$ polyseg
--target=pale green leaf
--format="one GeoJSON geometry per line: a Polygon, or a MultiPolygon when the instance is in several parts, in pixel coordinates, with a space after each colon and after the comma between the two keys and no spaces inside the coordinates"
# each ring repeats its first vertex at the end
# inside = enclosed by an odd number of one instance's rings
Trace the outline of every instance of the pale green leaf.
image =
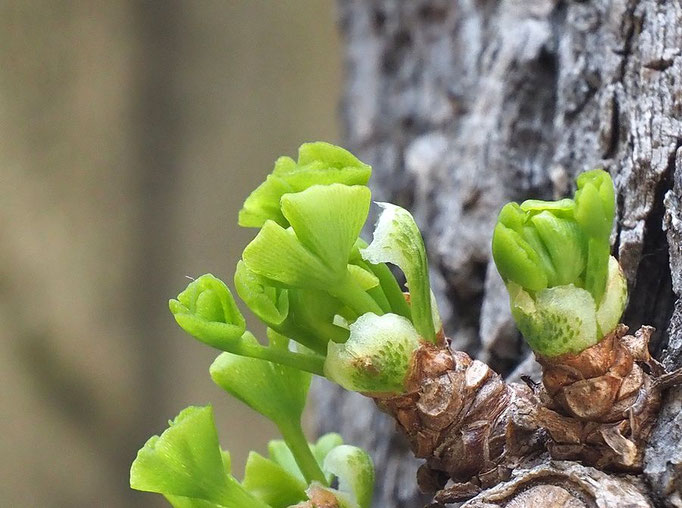
{"type": "Polygon", "coordinates": [[[247,461],[242,485],[249,492],[273,508],[284,508],[306,499],[305,491],[307,486],[306,482],[300,477],[291,474],[275,462],[266,458],[255,452],[250,452],[247,461]]]}
{"type": "Polygon", "coordinates": [[[412,216],[407,210],[389,203],[377,203],[384,209],[376,226],[372,243],[366,248],[361,250],[362,257],[372,264],[389,263],[397,265],[405,275],[410,293],[412,323],[424,340],[434,341],[437,330],[432,318],[430,287],[428,272],[428,263],[424,243],[420,232],[412,216]]]}
{"type": "Polygon", "coordinates": [[[275,326],[280,324],[287,318],[289,310],[288,290],[273,286],[269,280],[251,271],[241,259],[237,264],[234,279],[235,287],[240,297],[257,317],[269,326],[275,326]]]}
{"type": "Polygon", "coordinates": [[[363,163],[343,148],[322,142],[301,144],[297,163],[288,157],[280,157],[276,162],[272,174],[247,198],[239,215],[239,225],[246,227],[260,227],[268,220],[273,220],[285,228],[290,225],[281,211],[280,200],[286,193],[302,191],[313,185],[327,185],[335,183],[350,185],[365,185],[371,176],[371,167],[363,163]]]}
{"type": "Polygon", "coordinates": [[[339,481],[338,491],[349,494],[352,500],[361,508],[371,508],[375,476],[373,463],[369,455],[360,448],[348,445],[340,445],[331,450],[324,460],[323,469],[337,477],[339,481]]]}
{"type": "Polygon", "coordinates": [[[613,331],[620,321],[627,303],[627,281],[618,262],[614,257],[610,256],[608,267],[608,275],[603,299],[597,311],[597,322],[599,327],[600,335],[605,335],[613,331]]]}
{"type": "Polygon", "coordinates": [[[293,229],[285,229],[271,221],[267,221],[256,237],[245,249],[243,253],[243,259],[249,269],[262,276],[286,286],[299,288],[324,289],[336,284],[340,278],[345,277],[345,271],[338,273],[328,266],[316,255],[307,249],[298,239],[293,229]]]}
{"type": "Polygon", "coordinates": [[[324,186],[316,185],[298,193],[285,195],[281,202],[283,212],[294,230],[299,241],[304,245],[335,273],[340,274],[345,272],[351,250],[365,222],[369,209],[371,194],[367,187],[333,184],[324,186]]]}
{"type": "Polygon", "coordinates": [[[170,423],[170,427],[159,436],[152,436],[138,453],[130,472],[130,484],[134,489],[174,496],[192,498],[217,504],[229,508],[240,508],[244,506],[263,507],[265,506],[246,492],[241,486],[225,469],[213,418],[212,407],[187,407],[170,423]]]}
{"type": "Polygon", "coordinates": [[[543,211],[531,217],[531,221],[538,233],[552,260],[552,265],[556,271],[556,280],[552,285],[564,285],[577,282],[585,268],[586,263],[585,246],[585,240],[577,223],[572,220],[559,218],[547,211],[543,211]]]}
{"type": "Polygon", "coordinates": [[[593,298],[586,290],[570,285],[548,288],[537,292],[534,299],[517,284],[510,282],[507,286],[510,296],[512,314],[520,330],[532,349],[537,353],[548,356],[556,356],[567,353],[576,354],[597,343],[601,338],[597,332],[596,310],[593,298]]]}
{"type": "Polygon", "coordinates": [[[230,353],[223,353],[216,358],[210,368],[210,373],[214,382],[229,393],[269,419],[279,425],[299,420],[304,407],[311,378],[311,374],[292,368],[258,359],[238,356],[230,353]]]}
{"type": "Polygon", "coordinates": [[[185,290],[178,295],[177,300],[169,300],[169,307],[177,322],[185,331],[201,341],[216,348],[224,349],[235,343],[245,331],[245,321],[228,287],[222,281],[210,274],[205,274],[190,283],[185,290]]]}
{"type": "Polygon", "coordinates": [[[348,390],[364,392],[386,392],[401,393],[404,389],[405,380],[408,373],[412,355],[419,345],[419,335],[409,320],[395,314],[386,314],[380,317],[370,312],[359,317],[350,327],[350,337],[345,344],[328,343],[328,356],[325,361],[325,373],[327,377],[348,390]]]}

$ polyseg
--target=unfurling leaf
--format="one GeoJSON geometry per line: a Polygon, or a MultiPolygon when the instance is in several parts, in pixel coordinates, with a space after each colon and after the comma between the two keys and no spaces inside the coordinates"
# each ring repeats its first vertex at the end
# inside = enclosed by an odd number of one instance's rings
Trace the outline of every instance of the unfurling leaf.
{"type": "Polygon", "coordinates": [[[513,316],[524,337],[535,352],[550,357],[569,353],[576,354],[597,343],[606,334],[615,328],[625,308],[627,297],[627,284],[616,258],[610,257],[609,274],[607,281],[607,290],[600,306],[596,306],[593,297],[587,290],[576,287],[572,284],[543,289],[531,295],[513,281],[507,284],[513,316]]]}
{"type": "Polygon", "coordinates": [[[585,287],[593,296],[596,302],[600,303],[605,291],[610,251],[610,245],[609,238],[615,214],[615,194],[612,179],[607,172],[598,169],[583,173],[578,177],[577,182],[578,189],[575,195],[576,210],[575,217],[588,238],[587,268],[585,287]]]}
{"type": "Polygon", "coordinates": [[[420,232],[412,216],[407,210],[389,203],[377,203],[384,209],[376,226],[372,243],[366,248],[360,251],[364,259],[373,264],[384,263],[391,263],[397,265],[405,275],[410,294],[411,316],[413,324],[423,339],[434,342],[438,331],[435,327],[431,308],[432,304],[428,271],[428,263],[424,243],[420,232]]]}
{"type": "Polygon", "coordinates": [[[374,467],[370,456],[360,448],[348,445],[342,445],[331,450],[324,460],[323,469],[337,477],[339,481],[338,488],[339,497],[344,497],[359,508],[370,508],[372,499],[374,484],[374,467]]]}
{"type": "Polygon", "coordinates": [[[210,374],[214,382],[229,393],[278,425],[284,421],[299,421],[304,407],[311,378],[310,374],[291,367],[287,367],[258,359],[239,356],[229,353],[221,353],[210,367],[210,374]]]}
{"type": "Polygon", "coordinates": [[[190,283],[185,290],[178,295],[177,299],[170,300],[169,307],[179,325],[188,333],[204,343],[220,349],[228,348],[240,338],[245,330],[245,321],[237,306],[229,289],[222,281],[210,274],[205,274],[190,283]]]}
{"type": "Polygon", "coordinates": [[[252,451],[248,457],[245,469],[243,485],[249,492],[273,508],[284,508],[306,499],[306,483],[302,476],[300,478],[290,473],[277,463],[252,451]]]}
{"type": "Polygon", "coordinates": [[[327,357],[325,361],[325,375],[346,389],[363,392],[385,392],[400,393],[404,390],[404,386],[412,355],[419,345],[419,335],[413,325],[404,317],[389,313],[382,316],[368,313],[359,317],[350,327],[350,338],[344,344],[329,343],[327,357]]]}
{"type": "Polygon", "coordinates": [[[257,236],[244,250],[243,259],[250,270],[262,276],[287,286],[296,288],[327,289],[340,283],[347,274],[347,265],[351,250],[366,219],[369,207],[370,191],[365,187],[334,184],[326,186],[313,186],[302,192],[285,196],[282,201],[283,212],[292,225],[291,229],[285,229],[273,222],[266,222],[257,236]]]}
{"type": "Polygon", "coordinates": [[[323,142],[301,144],[297,163],[289,157],[280,157],[276,162],[272,174],[247,198],[239,215],[239,225],[246,227],[262,227],[268,219],[285,228],[289,226],[288,219],[282,214],[280,201],[283,195],[302,191],[314,185],[327,185],[335,183],[350,185],[365,185],[371,176],[371,167],[363,163],[343,148],[323,142]]]}
{"type": "Polygon", "coordinates": [[[268,508],[265,504],[249,494],[229,473],[225,467],[214,424],[212,407],[187,407],[170,423],[170,427],[159,436],[151,437],[140,451],[132,465],[130,475],[130,484],[133,489],[163,494],[171,498],[177,506],[220,506],[228,508],[241,508],[247,506],[258,508],[268,508]],[[174,497],[189,498],[183,500],[174,497]]]}
{"type": "MultiPolygon", "coordinates": [[[[304,407],[311,378],[310,374],[297,369],[257,359],[237,356],[229,353],[222,353],[211,366],[210,373],[215,383],[226,391],[275,423],[295,456],[297,464],[308,482],[315,481],[325,482],[324,476],[308,447],[301,426],[301,415],[304,407]]],[[[275,352],[278,346],[274,344],[270,346],[275,352]]]]}
{"type": "Polygon", "coordinates": [[[279,325],[287,318],[289,310],[289,302],[287,290],[272,285],[266,278],[262,277],[248,269],[245,263],[240,260],[237,264],[234,279],[236,291],[240,297],[253,313],[260,319],[269,326],[275,326],[279,325]]]}

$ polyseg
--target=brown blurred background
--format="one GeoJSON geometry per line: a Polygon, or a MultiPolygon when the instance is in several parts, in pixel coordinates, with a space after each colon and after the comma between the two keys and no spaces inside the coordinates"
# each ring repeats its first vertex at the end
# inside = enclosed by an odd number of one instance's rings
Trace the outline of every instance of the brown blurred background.
{"type": "Polygon", "coordinates": [[[236,227],[237,212],[245,196],[265,176],[278,154],[293,154],[305,140],[337,140],[336,111],[341,68],[333,1],[292,0],[285,2],[258,0],[137,2],[120,0],[42,1],[0,1],[0,430],[0,506],[163,506],[156,497],[128,490],[128,470],[138,448],[186,405],[214,403],[222,445],[232,451],[235,470],[240,476],[248,448],[260,450],[276,434],[272,426],[213,386],[206,370],[217,353],[191,340],[175,326],[166,302],[187,284],[186,276],[212,272],[229,282],[240,252],[254,233],[236,227]]]}

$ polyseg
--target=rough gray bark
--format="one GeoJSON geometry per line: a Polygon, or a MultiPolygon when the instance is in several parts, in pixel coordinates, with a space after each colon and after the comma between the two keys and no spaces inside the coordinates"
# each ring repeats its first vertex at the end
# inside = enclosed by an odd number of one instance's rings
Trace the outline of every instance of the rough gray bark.
{"type": "MultiPolygon", "coordinates": [[[[497,212],[504,202],[532,197],[553,198],[568,194],[578,172],[600,166],[610,171],[616,184],[618,208],[613,247],[630,283],[630,303],[623,321],[634,330],[644,323],[657,327],[651,349],[669,368],[682,366],[682,116],[682,7],[677,0],[594,0],[589,2],[540,0],[473,0],[445,1],[340,0],[340,27],[345,38],[347,79],[342,110],[348,147],[374,167],[374,195],[376,200],[390,200],[412,209],[424,233],[431,264],[433,283],[447,332],[456,347],[482,358],[503,374],[518,366],[533,373],[533,365],[510,319],[505,291],[490,260],[490,237],[497,212]]],[[[377,506],[419,506],[425,500],[416,494],[413,460],[385,417],[374,410],[370,402],[335,388],[318,389],[324,427],[345,429],[348,439],[373,449],[378,469],[377,506]]],[[[608,477],[609,481],[645,496],[648,502],[682,507],[682,390],[669,392],[647,453],[645,474],[640,479],[608,477]]],[[[595,489],[582,489],[579,496],[568,475],[549,476],[567,489],[566,506],[642,506],[615,487],[609,497],[598,499],[595,489]]],[[[515,486],[491,505],[519,506],[515,486]]],[[[483,496],[475,506],[491,506],[483,496]]],[[[582,474],[574,464],[573,474],[582,474]]]]}

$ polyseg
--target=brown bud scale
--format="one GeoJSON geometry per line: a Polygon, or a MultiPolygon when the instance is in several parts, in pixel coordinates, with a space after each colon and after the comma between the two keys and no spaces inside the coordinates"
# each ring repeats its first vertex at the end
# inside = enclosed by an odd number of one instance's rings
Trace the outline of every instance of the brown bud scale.
{"type": "Polygon", "coordinates": [[[579,461],[599,469],[635,472],[641,471],[644,446],[659,409],[661,389],[681,381],[681,373],[665,374],[662,366],[648,355],[648,341],[653,328],[644,327],[631,337],[624,325],[620,325],[597,344],[576,355],[537,358],[543,369],[543,385],[507,383],[486,365],[462,352],[450,351],[441,334],[439,344],[422,343],[413,356],[405,393],[398,395],[370,394],[381,409],[394,417],[417,457],[427,459],[418,474],[419,486],[426,491],[439,491],[435,498],[442,503],[467,499],[509,478],[515,467],[546,450],[554,459],[579,461]]]}

